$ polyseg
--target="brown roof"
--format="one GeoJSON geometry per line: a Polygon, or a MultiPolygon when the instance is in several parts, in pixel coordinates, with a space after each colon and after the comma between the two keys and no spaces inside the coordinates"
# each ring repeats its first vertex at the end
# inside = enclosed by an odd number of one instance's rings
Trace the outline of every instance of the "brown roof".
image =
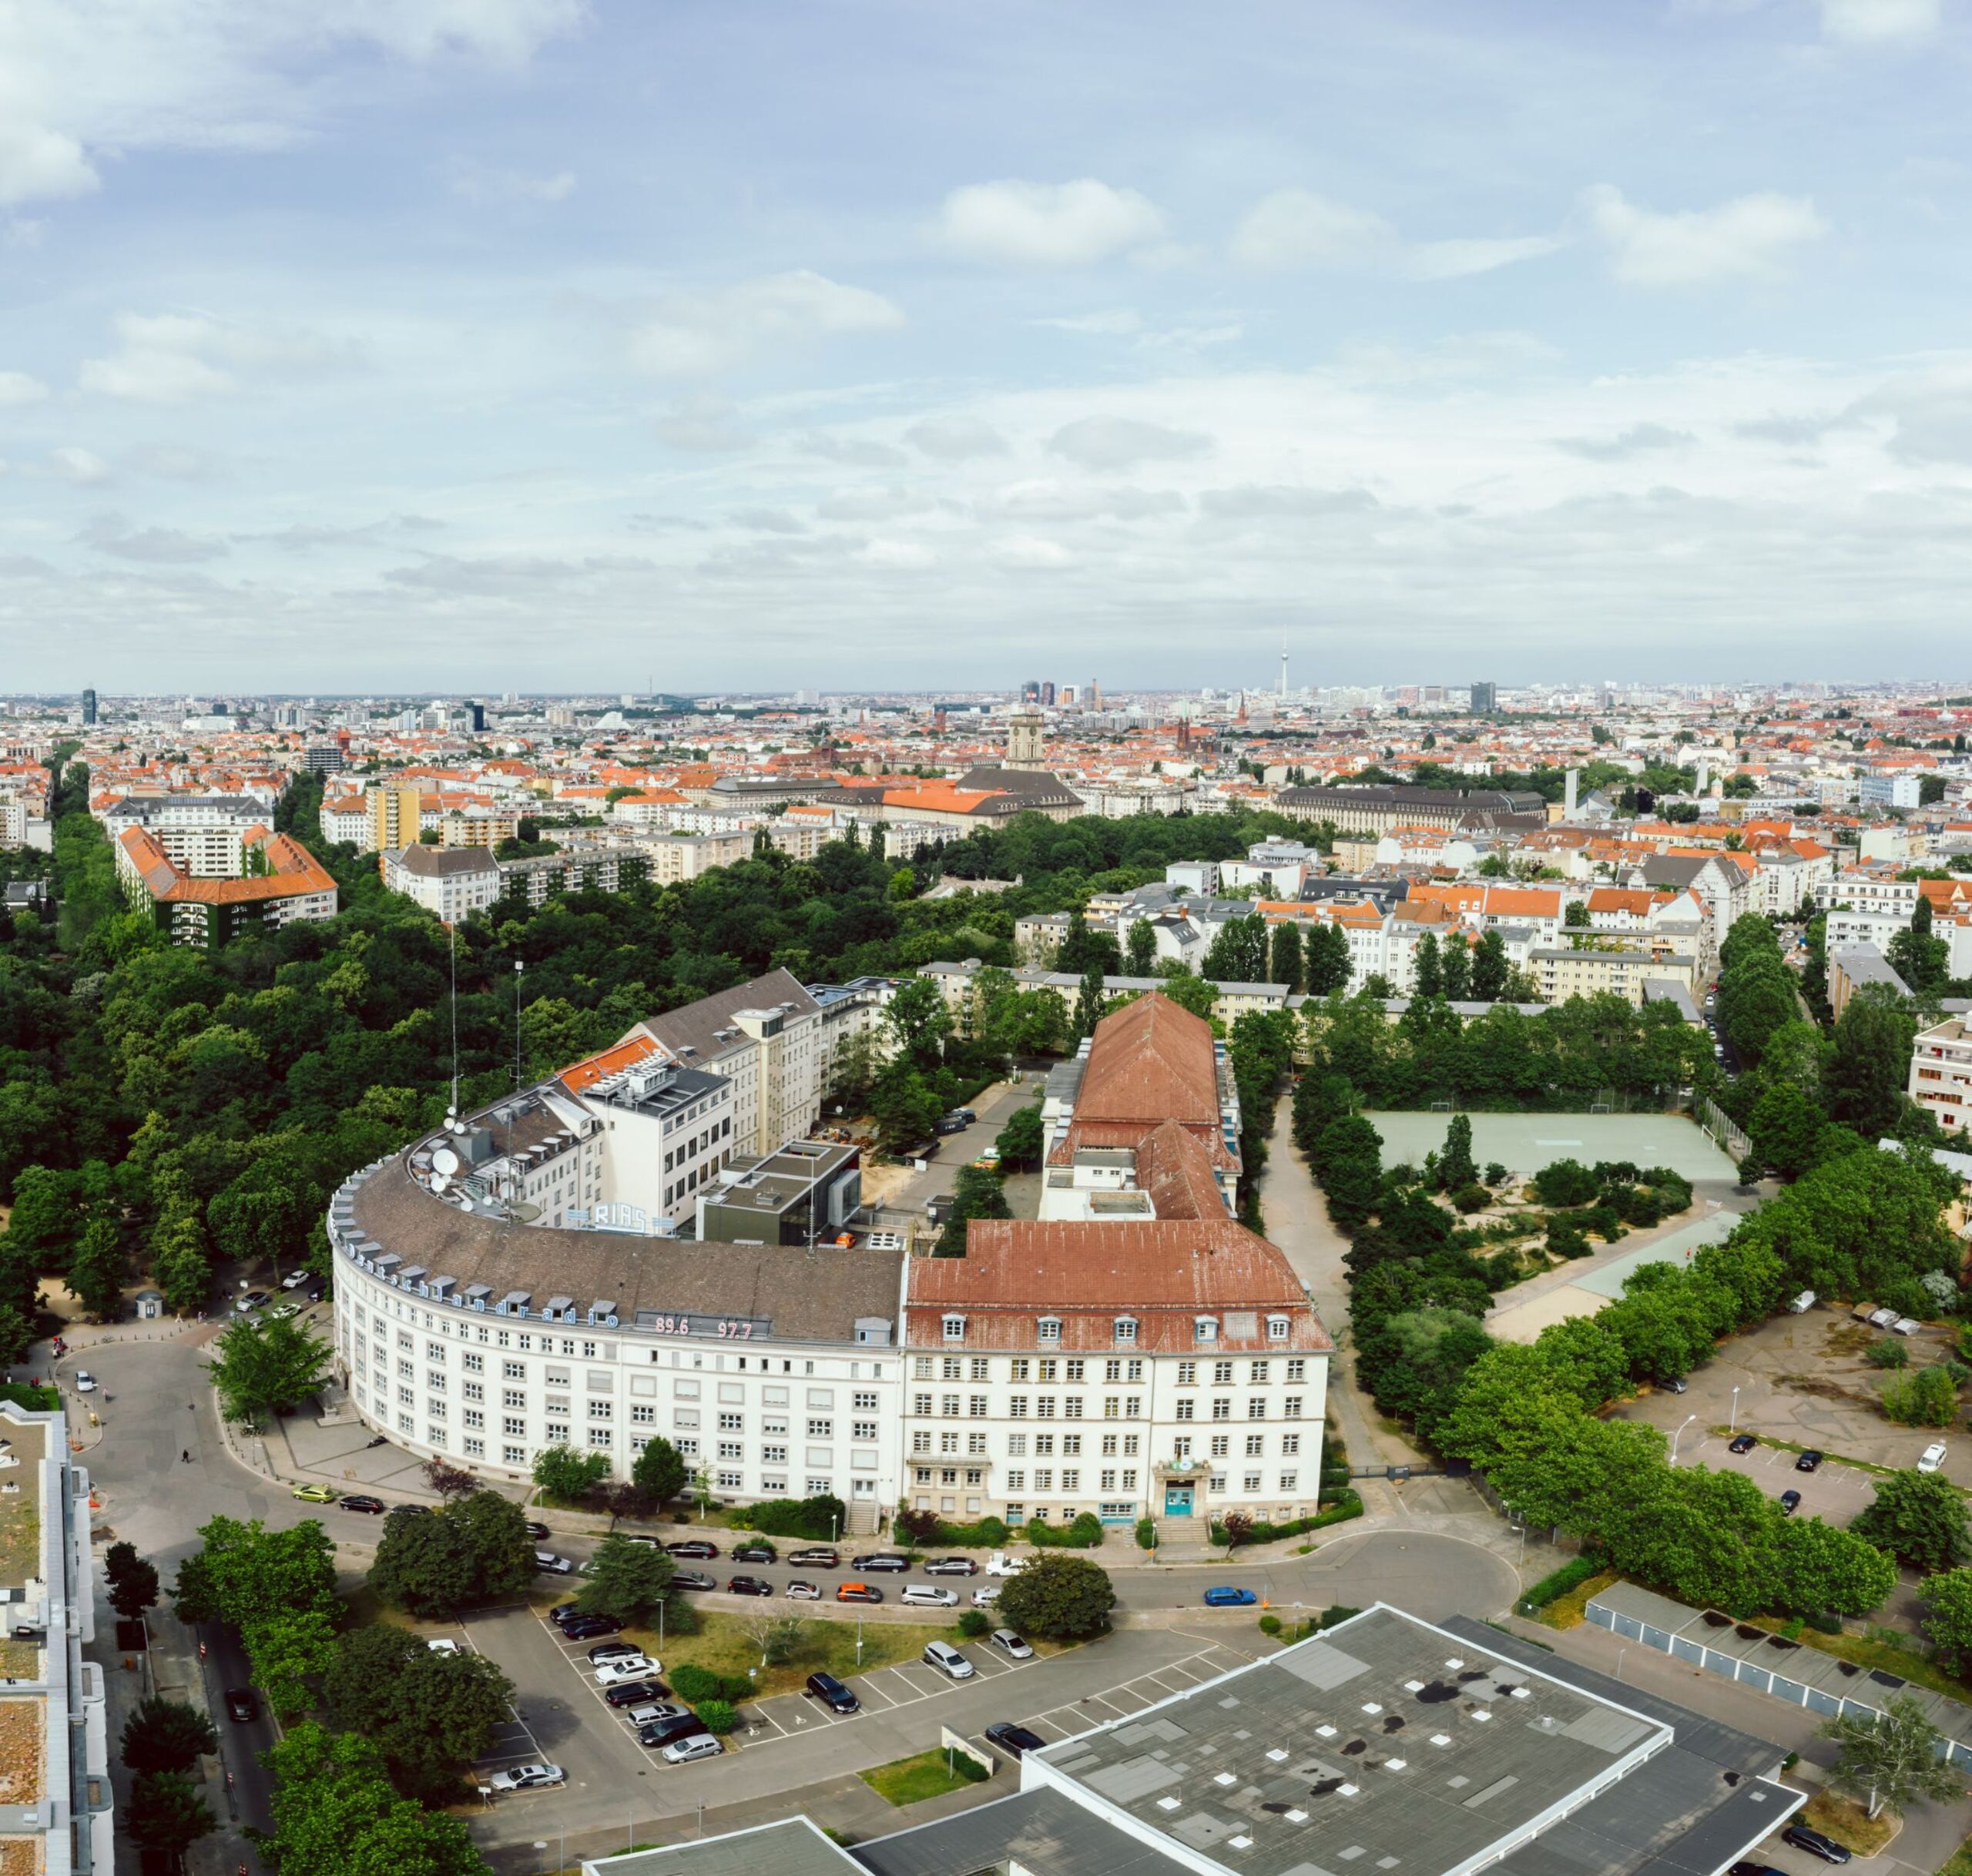
{"type": "Polygon", "coordinates": [[[1136,1151],[1135,1176],[1137,1185],[1150,1194],[1159,1220],[1186,1218],[1216,1219],[1226,1214],[1223,1194],[1215,1174],[1213,1155],[1204,1142],[1175,1122],[1165,1122],[1143,1139],[1136,1151]]]}
{"type": "Polygon", "coordinates": [[[1212,1033],[1209,1023],[1155,992],[1139,997],[1099,1022],[1075,1104],[1075,1118],[1081,1122],[1131,1121],[1154,1126],[1167,1120],[1217,1128],[1220,1112],[1212,1033]]]}
{"type": "Polygon", "coordinates": [[[743,1010],[771,1010],[790,1003],[797,1013],[814,1013],[820,1007],[797,980],[785,969],[777,969],[740,986],[700,999],[679,1008],[645,1020],[631,1035],[641,1030],[672,1054],[702,1060],[717,1057],[730,1045],[730,1039],[722,1040],[718,1032],[731,1028],[734,1015],[743,1010]]]}

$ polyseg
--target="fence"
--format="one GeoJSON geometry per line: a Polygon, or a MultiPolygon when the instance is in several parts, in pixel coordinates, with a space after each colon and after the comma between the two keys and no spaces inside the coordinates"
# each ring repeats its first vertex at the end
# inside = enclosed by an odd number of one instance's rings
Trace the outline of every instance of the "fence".
{"type": "Polygon", "coordinates": [[[1746,1159],[1752,1147],[1749,1139],[1709,1097],[1700,1096],[1694,1102],[1694,1115],[1702,1127],[1736,1163],[1746,1159]]]}

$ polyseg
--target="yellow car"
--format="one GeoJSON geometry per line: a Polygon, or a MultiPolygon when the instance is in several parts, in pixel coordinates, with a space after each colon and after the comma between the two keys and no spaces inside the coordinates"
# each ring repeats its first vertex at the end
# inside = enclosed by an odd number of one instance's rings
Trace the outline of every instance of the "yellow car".
{"type": "Polygon", "coordinates": [[[324,1484],[316,1482],[306,1482],[295,1485],[292,1489],[291,1495],[294,1499],[316,1503],[325,1504],[336,1502],[340,1495],[335,1489],[324,1484]]]}

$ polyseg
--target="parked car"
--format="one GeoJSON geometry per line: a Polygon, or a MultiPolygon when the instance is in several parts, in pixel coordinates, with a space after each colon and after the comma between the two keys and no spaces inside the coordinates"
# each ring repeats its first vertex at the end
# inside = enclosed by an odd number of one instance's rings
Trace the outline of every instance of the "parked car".
{"type": "Polygon", "coordinates": [[[318,1482],[308,1482],[295,1485],[291,1489],[291,1496],[293,1499],[310,1502],[327,1504],[336,1502],[340,1495],[334,1488],[318,1482]]]}
{"type": "Polygon", "coordinates": [[[996,1550],[991,1553],[986,1567],[987,1574],[994,1576],[1007,1576],[1018,1573],[1025,1566],[1027,1559],[996,1550]]]}
{"type": "Polygon", "coordinates": [[[669,1700],[654,1700],[631,1707],[625,1717],[638,1728],[678,1719],[693,1717],[689,1708],[669,1700]]]}
{"type": "Polygon", "coordinates": [[[673,1557],[701,1560],[716,1559],[721,1554],[717,1546],[705,1539],[675,1540],[663,1547],[673,1557]]]}
{"type": "Polygon", "coordinates": [[[1012,1660],[1025,1660],[1035,1658],[1035,1651],[1018,1632],[1010,1629],[1002,1628],[993,1631],[988,1638],[989,1644],[1012,1660]]]}
{"type": "Polygon", "coordinates": [[[931,1560],[923,1566],[924,1573],[929,1576],[951,1575],[970,1577],[978,1573],[980,1566],[974,1559],[962,1556],[951,1556],[931,1560]]]}
{"type": "Polygon", "coordinates": [[[1795,1470],[1810,1474],[1818,1470],[1823,1461],[1825,1456],[1820,1450],[1809,1449],[1800,1453],[1796,1460],[1795,1470]]]}
{"type": "Polygon", "coordinates": [[[525,1523],[524,1528],[529,1538],[538,1543],[545,1543],[551,1535],[548,1527],[537,1521],[530,1520],[525,1523]]]}
{"type": "Polygon", "coordinates": [[[1729,1442],[1729,1452],[1736,1454],[1743,1454],[1754,1449],[1758,1445],[1756,1436],[1749,1433],[1737,1435],[1729,1442]]]}
{"type": "Polygon", "coordinates": [[[1683,1377],[1675,1377],[1665,1381],[1662,1384],[1666,1391],[1675,1395],[1683,1395],[1688,1392],[1689,1383],[1683,1377]]]}
{"type": "Polygon", "coordinates": [[[1041,1737],[1025,1727],[1013,1723],[1001,1723],[985,1728],[984,1736],[988,1743],[1017,1760],[1028,1753],[1041,1749],[1046,1744],[1041,1737]]]}
{"type": "Polygon", "coordinates": [[[642,1533],[621,1533],[625,1543],[654,1549],[662,1548],[662,1542],[653,1534],[642,1533]]]}
{"type": "Polygon", "coordinates": [[[847,1716],[860,1711],[859,1698],[838,1678],[825,1672],[819,1672],[809,1675],[803,1690],[807,1697],[816,1699],[836,1713],[847,1716]]]}
{"type": "Polygon", "coordinates": [[[921,1660],[955,1680],[973,1677],[976,1672],[974,1667],[960,1650],[948,1643],[935,1640],[927,1644],[921,1656],[921,1660]]]}
{"type": "Polygon", "coordinates": [[[289,1319],[299,1314],[304,1305],[299,1300],[290,1300],[275,1305],[268,1312],[270,1320],[280,1321],[289,1319]]]}
{"type": "Polygon", "coordinates": [[[685,1591],[703,1592],[715,1590],[718,1586],[716,1580],[708,1573],[690,1570],[680,1570],[674,1573],[669,1582],[669,1587],[685,1591]]]}
{"type": "Polygon", "coordinates": [[[575,1573],[575,1566],[571,1560],[557,1553],[537,1549],[534,1553],[535,1567],[538,1573],[565,1575],[575,1573]]]}
{"type": "Polygon", "coordinates": [[[234,1688],[225,1690],[224,1700],[229,1718],[236,1724],[249,1724],[258,1718],[259,1709],[257,1697],[250,1688],[234,1688]]]}
{"type": "Polygon", "coordinates": [[[342,1496],[339,1502],[342,1509],[371,1515],[382,1515],[387,1508],[383,1501],[372,1496],[362,1494],[342,1496]]]}
{"type": "Polygon", "coordinates": [[[965,1107],[956,1107],[948,1111],[948,1117],[958,1119],[968,1124],[975,1123],[978,1117],[976,1111],[965,1107]]]}
{"type": "Polygon", "coordinates": [[[92,1373],[89,1371],[78,1369],[75,1374],[73,1384],[77,1394],[89,1394],[97,1391],[99,1384],[92,1373]]]}
{"type": "Polygon", "coordinates": [[[1786,1876],[1786,1873],[1769,1866],[1750,1861],[1740,1861],[1732,1864],[1729,1876],[1786,1876]]]}
{"type": "Polygon", "coordinates": [[[282,1280],[281,1286],[283,1289],[291,1291],[300,1287],[308,1281],[310,1274],[304,1267],[293,1272],[282,1280]]]}
{"type": "Polygon", "coordinates": [[[833,1570],[840,1567],[840,1560],[838,1551],[829,1547],[809,1546],[791,1552],[788,1561],[795,1567],[820,1569],[833,1570]]]}
{"type": "Polygon", "coordinates": [[[786,1594],[791,1600],[815,1600],[821,1599],[821,1593],[818,1586],[811,1581],[800,1579],[790,1580],[786,1590],[786,1594]]]}
{"type": "Polygon", "coordinates": [[[837,1585],[835,1599],[840,1603],[880,1603],[884,1600],[882,1590],[859,1581],[850,1581],[837,1585]]]}
{"type": "Polygon", "coordinates": [[[758,1540],[750,1541],[734,1549],[729,1555],[735,1563],[771,1564],[777,1561],[777,1552],[773,1544],[758,1540]]]}
{"type": "Polygon", "coordinates": [[[896,1553],[871,1553],[852,1558],[851,1566],[865,1574],[876,1573],[904,1573],[911,1568],[910,1559],[903,1555],[896,1553]]]}
{"type": "Polygon", "coordinates": [[[724,1749],[719,1740],[708,1731],[676,1740],[661,1748],[660,1756],[667,1764],[680,1764],[720,1756],[724,1749]]]}
{"type": "Polygon", "coordinates": [[[236,1313],[248,1313],[266,1305],[270,1299],[269,1293],[256,1289],[244,1293],[236,1301],[234,1308],[236,1313]]]}
{"type": "Polygon", "coordinates": [[[1226,1586],[1209,1587],[1203,1593],[1202,1602],[1208,1607],[1247,1606],[1255,1604],[1259,1600],[1255,1592],[1249,1589],[1226,1586]]]}
{"type": "Polygon", "coordinates": [[[999,1585],[988,1583],[973,1590],[971,1599],[972,1606],[977,1608],[991,1607],[998,1603],[1001,1592],[999,1585]]]}
{"type": "Polygon", "coordinates": [[[612,1707],[635,1707],[660,1698],[670,1691],[662,1683],[647,1678],[610,1686],[605,1690],[604,1699],[612,1707]]]}
{"type": "Polygon", "coordinates": [[[565,1640],[579,1642],[619,1633],[624,1626],[619,1619],[602,1613],[585,1614],[574,1610],[573,1605],[565,1605],[566,1615],[560,1609],[555,1612],[555,1621],[565,1640]]]}
{"type": "Polygon", "coordinates": [[[659,1720],[639,1727],[637,1736],[640,1744],[648,1748],[660,1748],[682,1739],[709,1735],[707,1729],[695,1714],[687,1714],[680,1717],[659,1720]]]}
{"type": "Polygon", "coordinates": [[[1789,1489],[1779,1495],[1779,1503],[1784,1513],[1792,1516],[1801,1502],[1802,1494],[1796,1489],[1789,1489]]]}
{"type": "Polygon", "coordinates": [[[448,1637],[438,1637],[428,1640],[427,1645],[428,1651],[441,1655],[456,1656],[461,1653],[458,1641],[448,1637]]]}
{"type": "Polygon", "coordinates": [[[1791,1824],[1783,1832],[1783,1841],[1831,1864],[1845,1864],[1851,1859],[1850,1851],[1804,1823],[1791,1824]]]}
{"type": "Polygon", "coordinates": [[[742,1574],[732,1576],[726,1585],[727,1593],[756,1597],[770,1597],[776,1593],[775,1587],[770,1581],[757,1576],[742,1574]]]}
{"type": "Polygon", "coordinates": [[[605,1660],[642,1655],[642,1650],[635,1644],[621,1641],[612,1641],[602,1643],[589,1650],[588,1658],[592,1663],[599,1663],[605,1660]]]}
{"type": "Polygon", "coordinates": [[[487,1782],[495,1794],[558,1785],[565,1782],[565,1774],[561,1767],[548,1762],[533,1762],[494,1773],[487,1782]]]}
{"type": "Polygon", "coordinates": [[[934,1124],[934,1134],[942,1137],[954,1135],[964,1131],[971,1123],[948,1116],[941,1117],[934,1124]]]}
{"type": "Polygon", "coordinates": [[[951,1607],[957,1606],[959,1599],[956,1592],[938,1586],[920,1584],[909,1584],[902,1590],[900,1600],[906,1606],[951,1607]]]}
{"type": "Polygon", "coordinates": [[[1947,1443],[1942,1440],[1929,1445],[1920,1456],[1916,1469],[1921,1473],[1936,1472],[1940,1469],[1947,1454],[1947,1443]]]}
{"type": "Polygon", "coordinates": [[[639,1654],[610,1660],[596,1667],[592,1671],[592,1678],[599,1687],[607,1687],[648,1678],[661,1673],[661,1663],[646,1656],[639,1654]]]}

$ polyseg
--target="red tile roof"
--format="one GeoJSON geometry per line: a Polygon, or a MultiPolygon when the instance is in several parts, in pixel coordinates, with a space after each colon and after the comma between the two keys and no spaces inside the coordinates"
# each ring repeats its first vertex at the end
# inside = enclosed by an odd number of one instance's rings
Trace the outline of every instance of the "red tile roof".
{"type": "Polygon", "coordinates": [[[1155,992],[1135,1000],[1099,1022],[1075,1107],[1075,1119],[1082,1123],[1130,1121],[1152,1127],[1171,1119],[1188,1126],[1219,1127],[1219,1121],[1217,1070],[1210,1024],[1155,992]]]}

